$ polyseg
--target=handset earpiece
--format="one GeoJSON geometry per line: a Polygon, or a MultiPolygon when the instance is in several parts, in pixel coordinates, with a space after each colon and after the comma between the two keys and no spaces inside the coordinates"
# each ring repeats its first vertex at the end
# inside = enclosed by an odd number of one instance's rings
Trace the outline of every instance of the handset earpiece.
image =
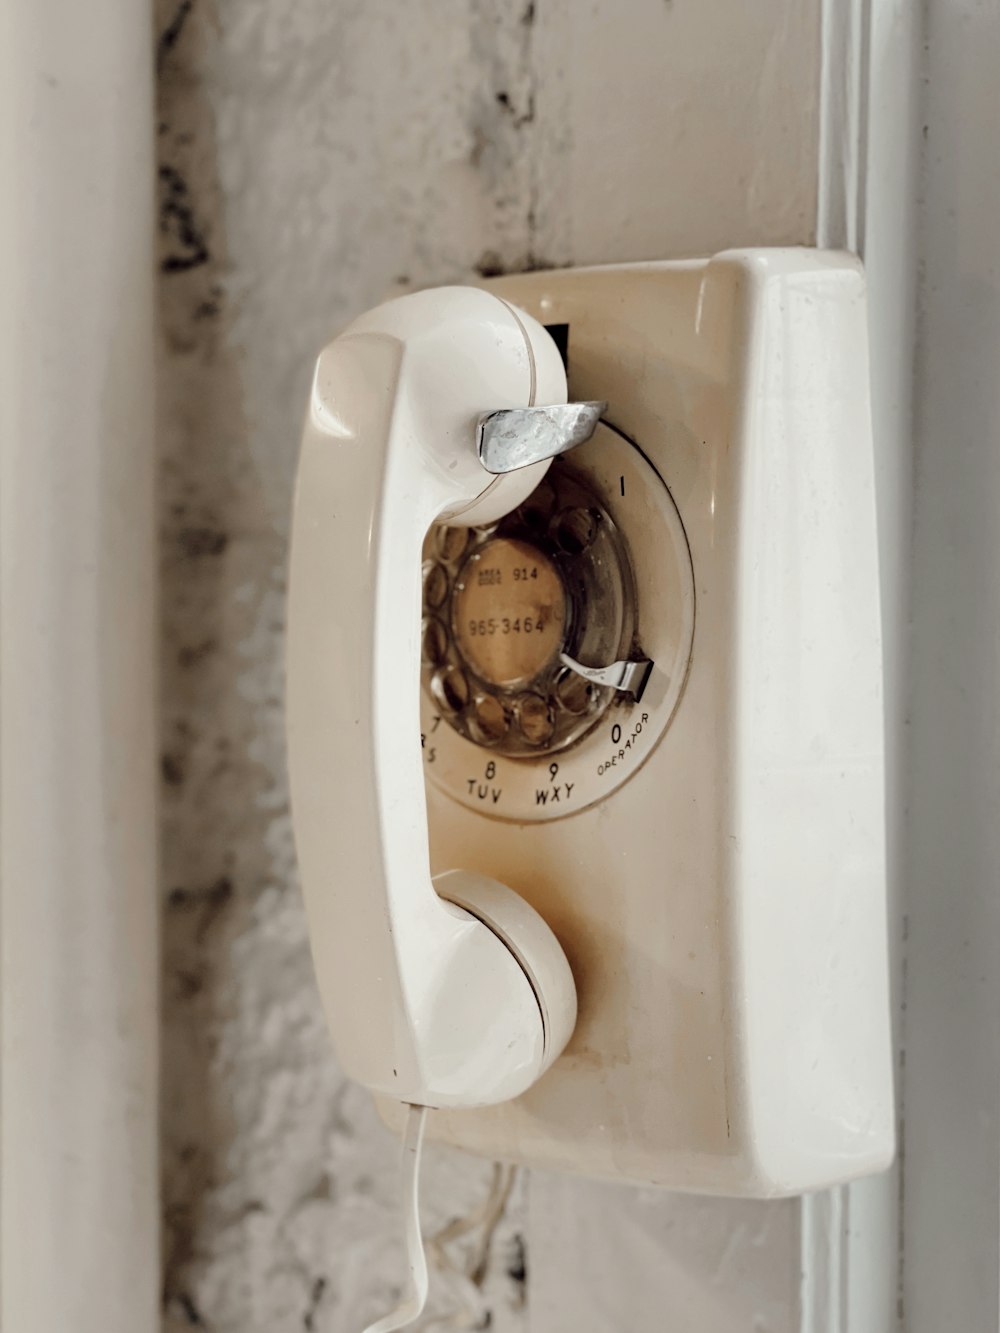
{"type": "Polygon", "coordinates": [[[566,377],[557,347],[537,321],[478,288],[445,288],[398,298],[362,316],[324,350],[317,363],[300,455],[292,534],[288,603],[287,692],[289,764],[294,827],[318,981],[338,1052],[347,1073],[376,1092],[424,1106],[473,1106],[507,1100],[526,1090],[563,1050],[576,1020],[575,987],[564,953],[546,923],[516,892],[484,876],[456,869],[431,880],[419,719],[421,543],[435,520],[480,524],[507,513],[528,497],[546,471],[547,459],[507,472],[487,471],[477,449],[477,423],[484,413],[566,403],[566,377]]]}

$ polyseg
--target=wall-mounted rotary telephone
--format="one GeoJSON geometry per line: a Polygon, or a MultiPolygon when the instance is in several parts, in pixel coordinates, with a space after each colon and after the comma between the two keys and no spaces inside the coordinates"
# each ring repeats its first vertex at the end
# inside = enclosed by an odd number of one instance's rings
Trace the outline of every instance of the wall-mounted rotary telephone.
{"type": "Polygon", "coordinates": [[[431,1107],[430,1131],[481,1153],[707,1193],[773,1195],[813,1189],[885,1167],[893,1150],[885,896],[880,625],[864,280],[850,256],[793,250],[730,252],[709,260],[560,271],[406,295],[360,317],[319,356],[298,469],[289,590],[288,722],[294,823],[319,983],[341,1061],[395,1122],[405,1102],[431,1107]]]}

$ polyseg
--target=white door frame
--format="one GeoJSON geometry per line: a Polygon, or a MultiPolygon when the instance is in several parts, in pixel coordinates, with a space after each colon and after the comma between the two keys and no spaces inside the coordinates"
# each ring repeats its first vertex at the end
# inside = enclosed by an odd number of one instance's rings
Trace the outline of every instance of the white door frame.
{"type": "Polygon", "coordinates": [[[157,1124],[157,902],[156,893],[154,392],[152,28],[150,6],[130,0],[10,0],[0,7],[0,291],[0,707],[0,866],[0,950],[2,1065],[0,1096],[0,1326],[12,1333],[151,1333],[159,1327],[157,1124]]]}

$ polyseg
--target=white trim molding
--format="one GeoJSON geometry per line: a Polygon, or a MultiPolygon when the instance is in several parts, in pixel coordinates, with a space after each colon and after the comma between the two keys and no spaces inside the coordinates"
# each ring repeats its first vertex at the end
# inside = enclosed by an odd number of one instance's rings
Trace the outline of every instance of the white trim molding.
{"type": "Polygon", "coordinates": [[[801,1333],[887,1333],[901,1323],[903,1132],[904,995],[905,959],[903,892],[905,869],[907,642],[910,600],[910,548],[914,347],[916,336],[917,232],[915,220],[920,159],[919,80],[922,9],[906,0],[823,0],[817,244],[853,249],[865,260],[869,290],[873,423],[875,434],[886,682],[887,826],[889,861],[889,910],[896,1033],[899,1154],[893,1171],[828,1194],[804,1199],[801,1206],[802,1279],[800,1317],[801,1333]]]}
{"type": "Polygon", "coordinates": [[[820,87],[816,243],[819,248],[843,249],[860,254],[864,220],[866,88],[866,65],[868,49],[868,25],[871,20],[869,0],[823,0],[821,13],[820,87]]]}
{"type": "Polygon", "coordinates": [[[0,52],[0,260],[3,298],[0,302],[0,653],[0,791],[2,1088],[0,1092],[0,1325],[11,1333],[151,1333],[159,1326],[157,1131],[157,933],[155,795],[155,570],[153,358],[153,159],[151,14],[142,3],[12,0],[4,6],[0,52]]]}
{"type": "Polygon", "coordinates": [[[800,1297],[800,1333],[845,1333],[845,1284],[848,1276],[845,1247],[848,1194],[845,1186],[803,1197],[800,1207],[800,1241],[803,1258],[800,1297]]]}

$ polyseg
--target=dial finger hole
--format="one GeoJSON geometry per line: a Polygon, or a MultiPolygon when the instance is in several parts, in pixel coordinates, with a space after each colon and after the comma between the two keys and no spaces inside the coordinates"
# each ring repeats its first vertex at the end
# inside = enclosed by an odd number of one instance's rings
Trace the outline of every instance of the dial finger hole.
{"type": "Polygon", "coordinates": [[[424,583],[424,601],[426,606],[434,610],[440,609],[447,598],[449,590],[449,583],[447,573],[443,566],[439,564],[431,564],[426,573],[424,583]]]}
{"type": "Polygon", "coordinates": [[[520,730],[525,739],[532,745],[544,745],[551,739],[555,730],[553,711],[547,700],[540,695],[531,692],[520,695],[517,701],[517,716],[520,730]]]}
{"type": "Polygon", "coordinates": [[[510,721],[506,710],[500,700],[492,695],[481,695],[476,698],[469,720],[470,732],[483,743],[497,743],[505,737],[509,729],[510,721]]]}
{"type": "Polygon", "coordinates": [[[551,483],[547,480],[543,480],[534,491],[523,503],[517,512],[517,516],[528,528],[541,532],[546,529],[556,503],[556,493],[551,483]]]}
{"type": "Polygon", "coordinates": [[[555,696],[560,706],[567,712],[575,716],[581,716],[587,712],[593,702],[594,690],[591,683],[573,671],[563,670],[557,678],[554,689],[555,696]]]}
{"type": "Polygon", "coordinates": [[[599,516],[594,510],[577,507],[562,510],[552,522],[552,534],[560,549],[570,556],[578,556],[591,545],[597,535],[599,516]]]}
{"type": "Polygon", "coordinates": [[[469,702],[470,692],[468,680],[460,668],[452,665],[437,671],[431,679],[431,693],[444,710],[453,715],[462,712],[469,702]]]}
{"type": "Polygon", "coordinates": [[[431,616],[424,620],[422,632],[422,653],[423,661],[428,665],[433,667],[440,666],[444,661],[447,655],[449,643],[447,630],[442,622],[435,617],[431,616]]]}
{"type": "Polygon", "coordinates": [[[439,556],[448,563],[455,563],[462,557],[469,543],[471,531],[468,527],[438,526],[436,534],[435,543],[439,556]]]}

